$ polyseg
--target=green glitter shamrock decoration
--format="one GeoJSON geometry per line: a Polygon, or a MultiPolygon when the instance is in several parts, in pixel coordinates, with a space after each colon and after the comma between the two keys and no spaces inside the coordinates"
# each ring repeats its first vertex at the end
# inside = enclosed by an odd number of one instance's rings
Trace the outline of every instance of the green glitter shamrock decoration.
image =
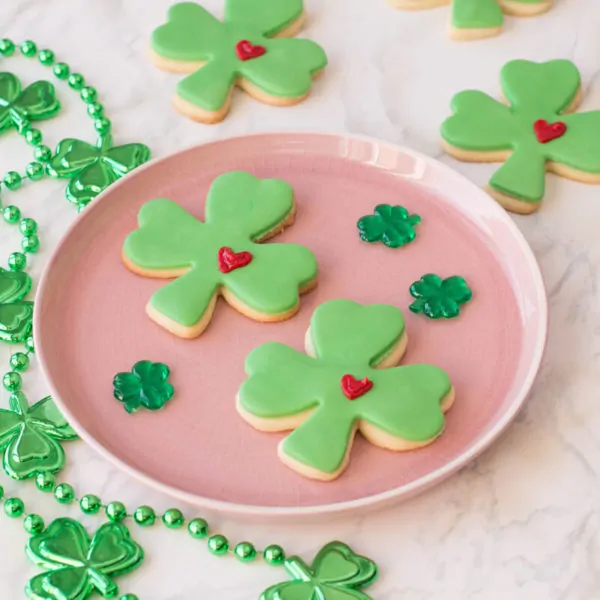
{"type": "Polygon", "coordinates": [[[147,161],[150,156],[150,150],[144,144],[136,143],[131,143],[120,146],[112,146],[112,136],[106,135],[99,138],[96,147],[78,139],[68,138],[59,142],[57,149],[47,166],[48,173],[54,178],[69,178],[70,181],[66,189],[66,196],[68,200],[82,209],[95,197],[118,179],[147,161]]]}
{"type": "Polygon", "coordinates": [[[30,407],[23,392],[16,392],[9,397],[9,410],[0,409],[0,452],[2,452],[3,468],[6,474],[15,479],[20,480],[34,476],[37,472],[47,472],[56,473],[65,466],[65,453],[59,442],[76,439],[77,435],[64,418],[55,405],[51,397],[46,397],[30,407]]]}
{"type": "Polygon", "coordinates": [[[421,222],[421,217],[416,214],[410,214],[403,206],[393,206],[385,204],[375,206],[374,215],[363,216],[357,223],[360,237],[363,241],[372,242],[382,241],[388,248],[398,248],[411,242],[416,238],[415,226],[421,222]]]}
{"type": "Polygon", "coordinates": [[[48,81],[37,81],[23,90],[19,79],[13,74],[3,71],[0,75],[0,134],[13,126],[21,132],[32,120],[40,120],[52,117],[59,111],[60,105],[55,96],[55,87],[48,81]]]}
{"type": "Polygon", "coordinates": [[[426,274],[418,281],[413,283],[410,288],[410,293],[416,300],[408,307],[413,313],[423,313],[431,319],[448,318],[453,318],[458,316],[460,312],[460,306],[470,301],[472,297],[472,292],[463,277],[453,276],[443,279],[433,274],[426,274]]]}
{"type": "Polygon", "coordinates": [[[167,380],[171,370],[164,364],[143,360],[136,363],[131,372],[118,373],[113,379],[114,397],[124,404],[126,411],[130,413],[137,411],[141,406],[151,410],[160,410],[174,394],[174,388],[167,380]]]}
{"type": "Polygon", "coordinates": [[[91,539],[81,523],[69,518],[58,518],[51,523],[45,531],[30,538],[26,548],[27,557],[37,566],[44,568],[47,572],[34,577],[28,582],[26,593],[31,600],[86,600],[96,591],[104,598],[117,598],[118,588],[113,578],[127,573],[139,567],[144,557],[143,549],[132,539],[127,528],[119,523],[108,523],[101,526],[91,539]]]}
{"type": "Polygon", "coordinates": [[[33,302],[23,300],[30,290],[32,285],[32,279],[25,272],[13,272],[0,268],[0,340],[12,343],[22,342],[29,336],[32,327],[33,307],[33,302]]]}
{"type": "Polygon", "coordinates": [[[372,560],[356,554],[346,545],[337,541],[328,544],[321,549],[310,567],[301,559],[297,557],[291,557],[285,561],[285,566],[294,581],[281,583],[271,587],[262,594],[260,600],[370,600],[370,597],[360,590],[374,581],[377,575],[377,566],[372,560]]]}

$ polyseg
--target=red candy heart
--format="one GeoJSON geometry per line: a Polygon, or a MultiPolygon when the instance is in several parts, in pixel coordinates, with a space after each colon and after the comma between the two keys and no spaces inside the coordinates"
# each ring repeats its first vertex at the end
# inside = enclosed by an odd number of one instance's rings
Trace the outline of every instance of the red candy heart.
{"type": "Polygon", "coordinates": [[[251,262],[253,257],[251,253],[247,251],[236,253],[229,247],[221,247],[218,252],[218,264],[219,268],[222,273],[228,273],[236,269],[246,266],[251,262]]]}
{"type": "Polygon", "coordinates": [[[236,44],[236,54],[240,60],[244,61],[262,56],[266,53],[266,47],[259,45],[253,45],[250,41],[246,40],[242,40],[236,44]]]}
{"type": "Polygon", "coordinates": [[[547,143],[564,135],[567,129],[566,124],[562,122],[557,122],[550,124],[545,120],[541,119],[534,122],[534,130],[537,138],[540,143],[547,143]]]}
{"type": "Polygon", "coordinates": [[[341,387],[344,394],[348,399],[353,400],[363,395],[372,389],[373,385],[373,382],[367,378],[360,380],[358,380],[350,374],[345,374],[341,380],[341,387]]]}

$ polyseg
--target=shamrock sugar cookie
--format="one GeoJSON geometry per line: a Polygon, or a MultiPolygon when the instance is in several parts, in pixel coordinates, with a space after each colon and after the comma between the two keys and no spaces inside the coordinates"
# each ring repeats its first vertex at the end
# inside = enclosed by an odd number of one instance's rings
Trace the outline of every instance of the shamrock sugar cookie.
{"type": "Polygon", "coordinates": [[[394,7],[407,10],[419,10],[433,8],[446,4],[451,3],[451,13],[449,25],[449,34],[452,39],[463,41],[469,41],[497,35],[501,32],[504,18],[503,13],[510,15],[526,17],[538,15],[545,12],[553,6],[553,0],[388,0],[394,7]]]}
{"type": "Polygon", "coordinates": [[[545,172],[549,171],[562,176],[586,183],[600,183],[600,110],[567,115],[576,109],[581,99],[581,82],[579,72],[573,63],[567,60],[555,60],[544,63],[515,60],[506,64],[501,71],[501,85],[507,105],[479,91],[468,90],[455,95],[451,103],[453,115],[442,124],[441,133],[445,150],[458,160],[478,162],[506,162],[493,176],[488,185],[488,192],[508,210],[524,214],[530,213],[538,209],[545,192],[545,172]]]}
{"type": "Polygon", "coordinates": [[[249,377],[241,386],[237,400],[238,413],[255,429],[270,432],[294,430],[279,445],[279,456],[285,464],[306,477],[326,481],[336,479],[347,467],[354,438],[358,429],[372,444],[394,451],[403,451],[422,447],[434,441],[443,431],[445,419],[444,414],[453,404],[454,390],[447,374],[437,367],[424,364],[396,367],[403,355],[407,344],[404,319],[399,309],[389,305],[362,305],[346,300],[331,300],[315,309],[305,341],[307,355],[276,342],[261,345],[248,355],[245,367],[249,377]]]}
{"type": "Polygon", "coordinates": [[[291,186],[284,181],[273,179],[260,180],[245,172],[229,172],[215,179],[207,196],[205,222],[200,221],[173,201],[166,199],[155,199],[143,205],[138,215],[139,229],[128,235],[123,246],[123,261],[130,270],[145,277],[176,279],[154,293],[147,307],[147,313],[155,321],[176,335],[185,338],[198,337],[209,324],[219,295],[242,314],[261,322],[281,321],[292,317],[299,310],[299,295],[316,286],[317,262],[311,251],[297,244],[260,244],[293,223],[295,215],[294,195],[291,186]]]}
{"type": "Polygon", "coordinates": [[[259,101],[278,106],[294,105],[308,96],[314,79],[327,65],[326,55],[320,46],[307,39],[272,39],[293,36],[300,30],[304,19],[303,0],[226,0],[224,21],[219,21],[200,5],[190,2],[176,4],[168,11],[167,23],[153,31],[151,42],[151,58],[158,68],[178,73],[192,73],[179,82],[173,102],[176,109],[193,120],[205,123],[216,123],[223,120],[229,111],[234,86],[238,86],[259,101]]]}

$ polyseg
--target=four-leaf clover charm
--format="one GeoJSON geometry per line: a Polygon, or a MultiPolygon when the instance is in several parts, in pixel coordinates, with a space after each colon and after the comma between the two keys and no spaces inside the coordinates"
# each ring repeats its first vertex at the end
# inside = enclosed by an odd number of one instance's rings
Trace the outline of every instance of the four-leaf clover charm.
{"type": "Polygon", "coordinates": [[[0,76],[0,134],[13,126],[21,132],[29,125],[30,121],[45,119],[54,116],[60,109],[60,102],[56,99],[54,86],[50,82],[44,81],[38,81],[22,90],[20,80],[11,73],[3,72],[0,76]]]}
{"type": "Polygon", "coordinates": [[[32,327],[33,307],[33,302],[23,300],[30,290],[32,285],[31,277],[23,272],[13,272],[0,268],[0,340],[12,343],[22,342],[29,336],[32,327]]]}
{"type": "Polygon", "coordinates": [[[118,588],[113,578],[127,573],[139,567],[144,557],[143,549],[131,538],[127,527],[117,523],[108,523],[101,526],[91,538],[87,532],[79,522],[69,518],[60,518],[53,521],[45,531],[30,538],[26,548],[28,558],[36,565],[47,571],[32,578],[25,589],[30,600],[87,600],[96,590],[103,598],[117,598],[118,588]]]}
{"type": "Polygon", "coordinates": [[[472,297],[472,292],[463,277],[453,276],[443,279],[433,274],[426,274],[418,281],[412,284],[410,288],[410,294],[416,299],[409,307],[413,313],[422,313],[431,319],[448,318],[446,319],[457,317],[460,313],[460,306],[470,301],[472,297]]]}
{"type": "Polygon", "coordinates": [[[56,473],[65,466],[65,454],[60,442],[76,439],[76,434],[56,407],[51,397],[46,397],[30,407],[25,396],[21,391],[11,395],[9,401],[10,410],[0,409],[0,452],[2,452],[3,468],[7,475],[15,479],[22,480],[33,476],[38,472],[56,473]]]}
{"type": "Polygon", "coordinates": [[[261,595],[260,600],[371,600],[361,589],[374,581],[377,576],[377,566],[371,559],[355,554],[346,544],[336,541],[328,544],[321,549],[310,567],[301,559],[297,557],[292,557],[286,560],[285,567],[293,580],[272,586],[261,595]]]}
{"type": "Polygon", "coordinates": [[[71,138],[62,140],[58,145],[56,151],[47,166],[48,173],[53,177],[70,179],[66,189],[66,196],[69,201],[77,205],[79,209],[83,208],[101,192],[118,179],[147,161],[150,156],[150,150],[144,144],[132,143],[113,147],[111,135],[107,135],[100,138],[96,146],[80,140],[71,138]]]}
{"type": "Polygon", "coordinates": [[[172,397],[174,393],[174,387],[167,381],[170,371],[166,364],[143,360],[136,363],[131,372],[118,373],[113,379],[114,397],[124,404],[126,411],[130,413],[137,411],[141,406],[151,410],[157,410],[163,407],[172,397]]]}
{"type": "Polygon", "coordinates": [[[538,210],[545,192],[546,171],[550,171],[562,176],[591,183],[600,183],[600,110],[571,114],[577,107],[581,98],[581,77],[575,65],[567,60],[555,60],[543,63],[515,60],[506,64],[501,71],[501,88],[509,106],[480,91],[469,90],[458,93],[450,102],[453,115],[442,124],[441,133],[446,151],[459,160],[479,162],[505,162],[489,180],[488,191],[505,209],[525,214],[538,210]]]}
{"type": "Polygon", "coordinates": [[[374,215],[368,215],[361,218],[357,224],[359,231],[360,238],[365,241],[370,242],[376,242],[380,241],[389,248],[398,248],[411,242],[416,238],[415,226],[421,222],[421,217],[416,214],[410,214],[403,206],[394,206],[383,204],[375,207],[374,215]]]}

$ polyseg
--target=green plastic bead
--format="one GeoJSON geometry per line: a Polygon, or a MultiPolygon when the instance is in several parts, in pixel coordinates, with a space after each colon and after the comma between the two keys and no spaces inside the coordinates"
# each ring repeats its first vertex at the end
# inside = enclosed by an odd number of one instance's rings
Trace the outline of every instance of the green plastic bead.
{"type": "Polygon", "coordinates": [[[39,515],[33,513],[26,516],[23,525],[26,532],[32,535],[38,534],[44,531],[45,526],[44,519],[39,515]]]}
{"type": "Polygon", "coordinates": [[[85,494],[81,499],[79,504],[81,509],[84,514],[89,514],[89,515],[98,513],[102,507],[101,500],[98,496],[91,494],[85,494]]]}
{"type": "Polygon", "coordinates": [[[29,253],[35,253],[38,251],[40,244],[39,238],[35,235],[24,236],[22,239],[21,244],[24,252],[29,253]]]}
{"type": "Polygon", "coordinates": [[[264,559],[267,564],[276,566],[284,563],[286,557],[284,549],[281,546],[273,544],[266,547],[263,553],[264,559]]]}
{"type": "Polygon", "coordinates": [[[107,117],[102,117],[94,120],[94,126],[97,132],[102,135],[109,133],[111,129],[111,122],[107,117]]]}
{"type": "Polygon", "coordinates": [[[53,64],[55,57],[54,52],[48,49],[45,49],[40,51],[38,55],[38,59],[41,64],[45,66],[50,66],[53,64]]]}
{"type": "Polygon", "coordinates": [[[33,219],[29,218],[25,218],[21,220],[19,225],[19,229],[23,235],[30,235],[35,234],[38,228],[37,222],[33,219]]]}
{"type": "Polygon", "coordinates": [[[75,496],[74,489],[70,484],[66,483],[62,483],[57,486],[54,490],[54,496],[57,501],[61,504],[69,504],[74,501],[75,496]]]}
{"type": "Polygon", "coordinates": [[[48,162],[51,158],[53,153],[51,149],[47,146],[43,145],[40,145],[35,148],[34,153],[34,158],[39,161],[44,162],[48,162]]]}
{"type": "Polygon", "coordinates": [[[9,255],[8,262],[9,269],[12,271],[22,271],[26,266],[26,255],[20,252],[14,252],[9,255]]]}
{"type": "Polygon", "coordinates": [[[234,549],[234,553],[238,559],[242,562],[249,562],[255,559],[256,555],[256,550],[253,544],[249,542],[241,542],[236,545],[234,549]]]}
{"type": "Polygon", "coordinates": [[[118,501],[114,501],[109,503],[106,507],[106,515],[108,519],[112,522],[118,523],[122,521],[126,518],[127,514],[127,510],[124,504],[118,501]]]}
{"type": "Polygon", "coordinates": [[[69,76],[68,80],[68,84],[72,89],[77,90],[81,90],[85,83],[85,79],[80,73],[74,73],[69,76]]]}
{"type": "Polygon", "coordinates": [[[0,501],[4,496],[4,489],[0,484],[0,501]]]}
{"type": "Polygon", "coordinates": [[[15,44],[9,39],[5,38],[0,41],[0,54],[7,57],[13,55],[15,51],[15,44]]]}
{"type": "Polygon", "coordinates": [[[127,593],[119,597],[119,600],[139,600],[138,596],[134,595],[136,594],[127,593]]]}
{"type": "Polygon", "coordinates": [[[14,171],[9,171],[5,176],[3,181],[6,187],[10,190],[17,190],[21,185],[22,181],[22,177],[18,172],[14,171]]]}
{"type": "Polygon", "coordinates": [[[21,212],[19,208],[13,205],[3,207],[3,217],[6,222],[10,224],[15,224],[20,220],[21,216],[21,212]]]}
{"type": "Polygon", "coordinates": [[[39,129],[33,128],[25,130],[25,138],[27,143],[34,146],[38,146],[42,142],[43,136],[42,132],[39,129]]]}
{"type": "Polygon", "coordinates": [[[45,171],[43,164],[39,162],[30,162],[26,168],[26,176],[33,181],[38,181],[44,177],[45,171]]]}
{"type": "Polygon", "coordinates": [[[56,63],[53,68],[53,72],[56,77],[61,80],[64,80],[68,78],[70,73],[70,68],[66,63],[60,62],[62,63],[56,63]]]}
{"type": "Polygon", "coordinates": [[[37,51],[37,46],[33,41],[27,40],[20,45],[20,49],[22,54],[27,57],[32,57],[36,55],[37,51]]]}
{"type": "Polygon", "coordinates": [[[28,356],[24,353],[20,352],[15,352],[10,358],[10,364],[12,368],[16,371],[22,371],[26,370],[29,366],[30,361],[28,356]]]}
{"type": "Polygon", "coordinates": [[[21,376],[18,372],[12,371],[5,374],[2,381],[4,388],[8,391],[13,393],[19,391],[22,384],[22,380],[21,376]]]}
{"type": "Polygon", "coordinates": [[[208,548],[210,552],[214,555],[219,556],[227,553],[229,547],[229,543],[226,537],[222,535],[217,534],[212,536],[208,540],[208,548]]]}
{"type": "Polygon", "coordinates": [[[47,493],[53,491],[56,479],[55,480],[55,475],[49,472],[39,472],[36,474],[35,481],[36,487],[41,491],[47,493]]]}
{"type": "Polygon", "coordinates": [[[97,98],[98,94],[97,90],[94,87],[88,86],[82,88],[80,95],[81,98],[86,104],[95,102],[97,98]]]}
{"type": "Polygon", "coordinates": [[[195,518],[190,521],[188,525],[188,531],[191,537],[195,539],[200,539],[205,538],[208,534],[209,530],[209,526],[206,520],[199,518],[195,518]]]}
{"type": "Polygon", "coordinates": [[[104,109],[103,105],[98,102],[93,102],[87,105],[87,111],[90,116],[94,118],[98,118],[102,117],[104,113],[104,109]]]}
{"type": "Polygon", "coordinates": [[[4,503],[4,511],[7,517],[14,518],[21,517],[25,509],[24,503],[20,498],[16,497],[7,498],[4,503]]]}
{"type": "Polygon", "coordinates": [[[140,526],[145,527],[152,526],[155,522],[156,517],[155,512],[151,507],[147,506],[141,506],[134,512],[133,517],[134,521],[140,526]]]}
{"type": "Polygon", "coordinates": [[[178,509],[172,508],[174,509],[168,509],[163,515],[162,520],[166,527],[173,529],[181,527],[184,524],[185,520],[183,513],[178,509]]]}
{"type": "Polygon", "coordinates": [[[35,351],[34,341],[32,335],[25,340],[25,347],[28,352],[32,353],[36,352],[35,351]]]}

